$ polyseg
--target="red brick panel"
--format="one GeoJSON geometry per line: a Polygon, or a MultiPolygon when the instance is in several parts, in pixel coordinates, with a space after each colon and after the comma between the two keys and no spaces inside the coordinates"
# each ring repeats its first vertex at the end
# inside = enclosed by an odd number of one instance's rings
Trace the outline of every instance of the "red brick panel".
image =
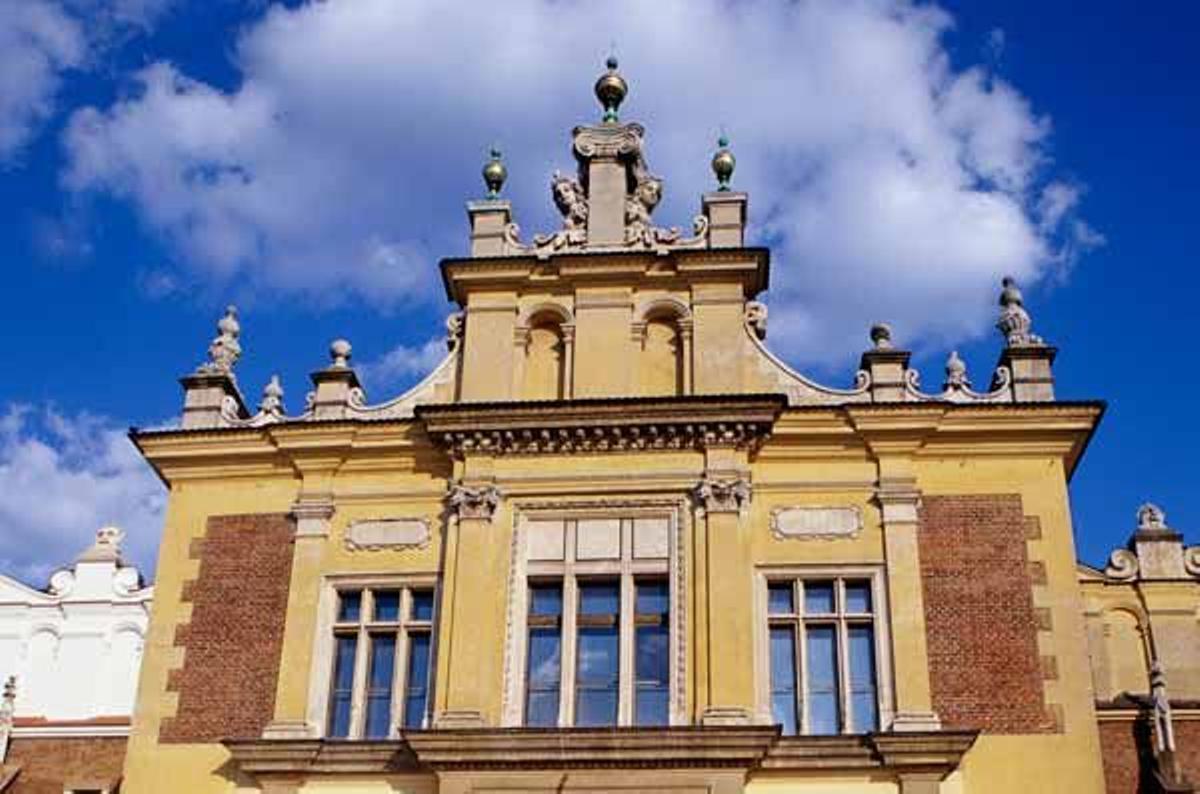
{"type": "Polygon", "coordinates": [[[176,715],[163,721],[159,736],[163,743],[214,742],[227,737],[257,737],[273,715],[291,571],[293,525],[285,514],[220,516],[210,518],[203,543],[196,545],[201,552],[198,578],[186,588],[194,607],[188,627],[176,632],[176,642],[184,646],[183,667],[169,676],[170,690],[180,693],[176,715]]]}
{"type": "Polygon", "coordinates": [[[1185,721],[1176,716],[1173,721],[1176,744],[1176,755],[1182,767],[1182,771],[1192,784],[1200,788],[1200,721],[1194,718],[1185,721]]]}
{"type": "Polygon", "coordinates": [[[67,786],[83,788],[109,788],[120,779],[127,741],[124,737],[95,737],[27,738],[16,737],[11,740],[5,766],[20,766],[20,772],[8,792],[15,794],[62,794],[67,786]]]}
{"type": "Polygon", "coordinates": [[[1042,668],[1037,645],[1037,621],[1033,606],[1030,567],[1026,550],[1027,524],[1018,495],[924,496],[920,513],[919,540],[933,705],[946,727],[978,729],[1005,734],[1037,733],[1051,729],[1043,699],[1042,668]]]}

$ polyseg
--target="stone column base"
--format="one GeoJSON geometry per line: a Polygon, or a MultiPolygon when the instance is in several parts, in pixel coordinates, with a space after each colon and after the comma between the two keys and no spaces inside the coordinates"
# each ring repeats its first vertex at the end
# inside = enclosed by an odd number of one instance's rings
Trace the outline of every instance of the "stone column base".
{"type": "Polygon", "coordinates": [[[477,710],[460,709],[458,710],[446,710],[436,714],[434,720],[434,728],[448,730],[482,728],[487,726],[481,712],[477,710]]]}
{"type": "Polygon", "coordinates": [[[891,723],[890,730],[897,732],[923,732],[940,731],[942,726],[936,713],[931,712],[898,712],[891,723]]]}
{"type": "Polygon", "coordinates": [[[730,726],[749,725],[753,722],[749,709],[737,706],[710,706],[702,714],[700,720],[701,725],[730,726]]]}

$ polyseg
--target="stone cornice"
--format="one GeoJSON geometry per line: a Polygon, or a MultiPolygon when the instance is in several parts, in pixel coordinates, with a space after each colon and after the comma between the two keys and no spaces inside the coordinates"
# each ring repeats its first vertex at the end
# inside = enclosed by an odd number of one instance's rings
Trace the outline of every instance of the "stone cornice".
{"type": "Polygon", "coordinates": [[[367,774],[486,770],[528,771],[570,769],[707,769],[726,768],[770,771],[830,771],[887,770],[899,773],[923,772],[944,776],[955,770],[976,739],[977,731],[961,731],[821,737],[781,737],[776,726],[725,726],[719,727],[527,729],[515,728],[413,731],[391,741],[354,742],[313,740],[232,740],[224,742],[239,770],[255,776],[291,776],[318,773],[367,774]]]}
{"type": "Polygon", "coordinates": [[[554,254],[544,258],[532,254],[476,258],[449,258],[441,260],[440,269],[448,299],[465,306],[467,292],[473,289],[513,289],[533,283],[551,283],[557,280],[596,283],[611,281],[628,284],[630,279],[648,278],[660,283],[664,275],[675,275],[687,281],[737,277],[743,282],[747,296],[751,298],[767,289],[769,281],[769,249],[755,247],[749,248],[696,249],[675,249],[663,254],[653,251],[605,251],[554,254]]]}
{"type": "Polygon", "coordinates": [[[489,454],[556,454],[621,452],[666,449],[691,449],[721,446],[756,449],[765,441],[785,404],[783,395],[735,395],[664,398],[596,399],[534,403],[470,403],[419,406],[416,413],[430,439],[457,456],[478,452],[489,454]]]}

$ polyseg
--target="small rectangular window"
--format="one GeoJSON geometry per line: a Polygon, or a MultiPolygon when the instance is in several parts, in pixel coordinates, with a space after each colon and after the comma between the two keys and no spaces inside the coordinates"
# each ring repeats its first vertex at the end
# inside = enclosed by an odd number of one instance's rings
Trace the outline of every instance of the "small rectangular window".
{"type": "Polygon", "coordinates": [[[427,632],[410,633],[409,662],[406,678],[404,717],[404,727],[411,729],[418,729],[424,727],[426,711],[428,703],[428,684],[430,668],[431,634],[427,632]]]}
{"type": "Polygon", "coordinates": [[[353,684],[355,660],[357,645],[357,635],[340,635],[335,638],[335,654],[328,734],[333,738],[347,738],[350,734],[350,721],[353,697],[353,684]]]}
{"type": "Polygon", "coordinates": [[[400,591],[390,590],[388,591],[374,591],[373,595],[374,607],[374,622],[397,622],[400,618],[400,591]]]}
{"type": "Polygon", "coordinates": [[[392,695],[392,684],[395,672],[394,659],[395,661],[396,639],[395,634],[380,634],[370,636],[371,650],[366,698],[366,725],[363,736],[370,739],[378,739],[387,738],[390,732],[392,695]]]}

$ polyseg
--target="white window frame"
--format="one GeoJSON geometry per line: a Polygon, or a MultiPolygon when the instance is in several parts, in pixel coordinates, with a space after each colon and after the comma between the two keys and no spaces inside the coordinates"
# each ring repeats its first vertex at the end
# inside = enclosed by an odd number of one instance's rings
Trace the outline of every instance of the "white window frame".
{"type": "Polygon", "coordinates": [[[635,583],[641,580],[666,581],[670,600],[669,624],[668,725],[686,725],[683,663],[686,621],[684,568],[680,551],[682,544],[682,503],[675,501],[641,500],[590,508],[542,507],[517,510],[509,591],[508,635],[506,643],[505,684],[501,724],[506,727],[525,726],[529,593],[531,584],[542,582],[562,582],[561,648],[560,657],[561,672],[558,727],[574,726],[578,597],[580,580],[620,580],[618,727],[635,725],[635,583]],[[620,559],[602,560],[575,560],[578,521],[591,519],[620,520],[620,559]],[[528,560],[528,529],[531,522],[564,521],[564,559],[560,561],[528,560]],[[668,549],[666,558],[635,559],[633,555],[633,524],[636,519],[662,519],[667,520],[668,549]]]}
{"type": "Polygon", "coordinates": [[[396,642],[389,737],[397,736],[401,730],[409,661],[408,637],[410,632],[428,633],[430,637],[429,675],[425,709],[422,719],[422,727],[431,726],[435,694],[439,615],[440,611],[440,581],[433,575],[380,575],[326,576],[321,588],[314,640],[314,651],[310,682],[307,721],[320,737],[328,737],[336,641],[339,625],[337,618],[340,591],[359,591],[363,593],[358,624],[349,737],[345,740],[363,740],[366,716],[366,681],[370,643],[363,639],[382,625],[395,632],[396,642]],[[382,624],[364,619],[372,605],[372,590],[395,590],[400,592],[400,616],[398,622],[382,624]],[[411,593],[415,590],[426,590],[432,592],[433,612],[430,621],[410,621],[411,593]]]}
{"type": "MultiPolygon", "coordinates": [[[[770,643],[768,593],[769,585],[774,582],[805,580],[865,580],[869,582],[872,600],[872,619],[876,674],[876,689],[879,731],[888,730],[894,717],[889,609],[886,597],[886,582],[883,567],[872,565],[773,565],[756,567],[755,578],[754,630],[754,654],[756,689],[756,720],[763,724],[774,724],[771,699],[770,643]]],[[[842,714],[849,714],[848,663],[846,653],[846,620],[840,617],[818,622],[835,623],[838,627],[839,663],[839,703],[842,714]]],[[[807,707],[803,707],[798,715],[798,736],[808,735],[807,707]]],[[[797,669],[797,688],[806,689],[806,664],[797,669]]],[[[797,653],[803,659],[806,653],[803,635],[797,637],[797,653]]],[[[842,725],[842,735],[851,735],[842,725]]],[[[796,610],[802,610],[804,605],[797,603],[796,610]]]]}

